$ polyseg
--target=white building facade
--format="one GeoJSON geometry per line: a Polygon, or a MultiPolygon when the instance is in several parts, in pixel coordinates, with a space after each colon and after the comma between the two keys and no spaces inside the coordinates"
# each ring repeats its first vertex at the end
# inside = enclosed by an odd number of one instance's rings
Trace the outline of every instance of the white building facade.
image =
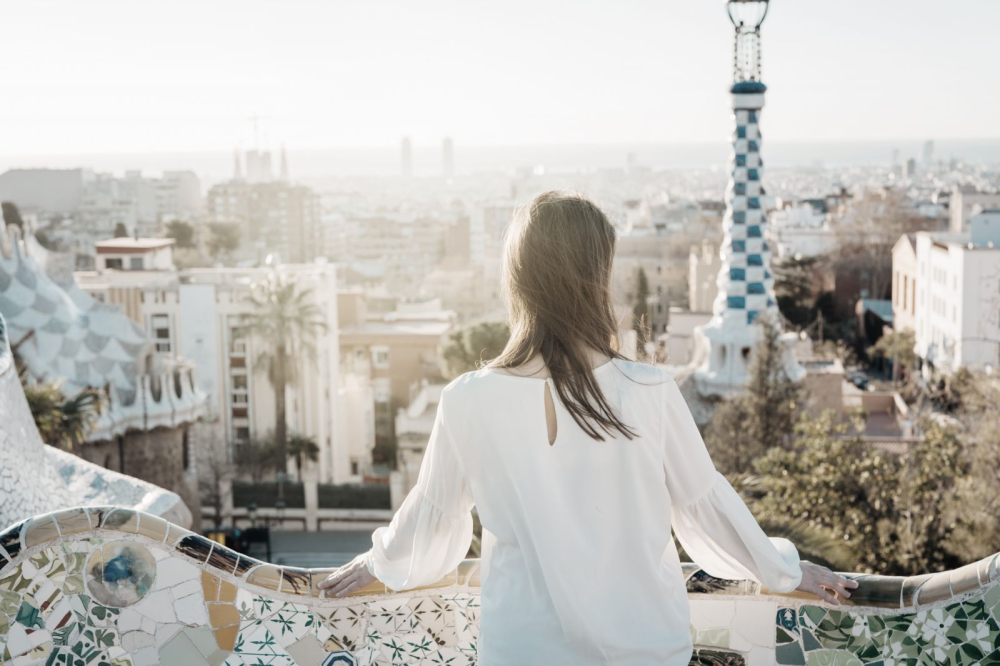
{"type": "Polygon", "coordinates": [[[242,328],[252,306],[248,302],[251,285],[265,278],[271,270],[296,280],[300,289],[307,290],[326,324],[326,331],[318,334],[315,357],[301,356],[294,359],[296,380],[286,389],[286,419],[289,434],[299,434],[314,439],[320,450],[317,462],[306,463],[304,471],[323,483],[358,483],[369,470],[374,439],[374,420],[370,384],[341,377],[337,309],[336,269],[329,263],[281,265],[269,268],[128,272],[107,271],[77,274],[82,286],[102,300],[121,304],[130,316],[149,331],[158,351],[184,355],[196,365],[199,386],[209,397],[209,415],[216,439],[224,441],[229,452],[254,438],[265,437],[274,431],[276,421],[274,389],[265,373],[254,369],[256,358],[270,343],[243,335],[242,328]]]}
{"type": "Polygon", "coordinates": [[[916,338],[915,351],[922,360],[924,376],[929,379],[935,372],[949,374],[963,367],[980,369],[1000,366],[1000,211],[986,211],[970,218],[970,232],[963,234],[920,232],[916,234],[917,293],[914,316],[916,338]]]}

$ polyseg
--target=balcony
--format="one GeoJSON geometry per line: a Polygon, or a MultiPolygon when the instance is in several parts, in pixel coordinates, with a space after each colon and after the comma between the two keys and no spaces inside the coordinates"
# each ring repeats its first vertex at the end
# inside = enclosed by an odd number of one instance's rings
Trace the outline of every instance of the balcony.
{"type": "MultiPolygon", "coordinates": [[[[80,507],[29,518],[0,534],[0,653],[6,663],[156,664],[194,666],[213,664],[475,664],[479,621],[479,560],[468,560],[436,585],[400,593],[375,584],[345,599],[321,599],[316,586],[331,570],[281,567],[249,558],[160,518],[138,510],[110,507],[80,507]]],[[[716,580],[693,565],[685,565],[696,664],[955,664],[996,663],[1000,656],[1000,555],[955,570],[907,578],[859,575],[860,586],[842,608],[833,608],[806,596],[774,594],[752,582],[716,580]]]]}

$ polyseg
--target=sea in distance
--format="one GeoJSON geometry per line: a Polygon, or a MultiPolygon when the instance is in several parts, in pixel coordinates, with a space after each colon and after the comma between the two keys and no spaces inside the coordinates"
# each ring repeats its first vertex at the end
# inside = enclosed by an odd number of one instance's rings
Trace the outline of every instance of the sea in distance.
{"type": "MultiPolygon", "coordinates": [[[[455,173],[460,176],[481,173],[514,173],[542,169],[548,173],[567,173],[626,168],[631,158],[634,164],[654,169],[693,170],[724,168],[732,147],[727,140],[680,143],[630,143],[485,146],[465,146],[456,138],[454,144],[455,173]]],[[[232,151],[124,153],[57,155],[0,155],[0,172],[14,168],[85,168],[118,174],[137,169],[151,176],[166,170],[190,169],[200,176],[204,186],[232,177],[234,160],[233,150],[232,151]]],[[[924,140],[811,142],[767,141],[765,136],[761,152],[767,168],[803,167],[828,168],[891,166],[895,157],[901,162],[911,158],[922,161],[924,140]]],[[[381,146],[318,149],[290,148],[287,153],[292,179],[313,181],[342,177],[391,177],[400,175],[401,156],[399,144],[381,146]]],[[[1000,168],[1000,138],[988,139],[934,140],[933,159],[1000,168]]],[[[414,142],[412,160],[414,177],[440,177],[442,161],[441,144],[414,142]]],[[[278,146],[272,146],[272,170],[279,170],[278,146]]]]}

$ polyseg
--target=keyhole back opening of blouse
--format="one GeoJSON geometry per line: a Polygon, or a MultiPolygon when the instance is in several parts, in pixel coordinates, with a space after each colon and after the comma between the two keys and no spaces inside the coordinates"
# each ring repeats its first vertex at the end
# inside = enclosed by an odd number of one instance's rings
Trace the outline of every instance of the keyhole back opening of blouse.
{"type": "Polygon", "coordinates": [[[548,442],[550,446],[554,445],[557,437],[557,420],[554,401],[551,391],[550,383],[547,379],[544,383],[544,397],[545,415],[547,430],[548,442]]]}

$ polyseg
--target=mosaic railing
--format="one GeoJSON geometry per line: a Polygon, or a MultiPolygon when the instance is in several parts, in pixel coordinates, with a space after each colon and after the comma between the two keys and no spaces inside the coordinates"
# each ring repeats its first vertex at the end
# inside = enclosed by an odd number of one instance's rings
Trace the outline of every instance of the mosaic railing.
{"type": "MultiPolygon", "coordinates": [[[[3,663],[134,666],[398,664],[475,664],[479,617],[479,562],[470,559],[438,584],[398,594],[374,584],[345,599],[320,599],[317,585],[330,571],[280,567],[249,558],[150,514],[122,508],[90,506],[37,516],[0,533],[0,652],[3,663]]],[[[835,609],[805,596],[773,594],[751,582],[713,579],[689,564],[686,572],[696,664],[771,664],[984,664],[1000,662],[998,555],[956,570],[916,577],[854,576],[861,584],[844,606],[835,609]]]]}

